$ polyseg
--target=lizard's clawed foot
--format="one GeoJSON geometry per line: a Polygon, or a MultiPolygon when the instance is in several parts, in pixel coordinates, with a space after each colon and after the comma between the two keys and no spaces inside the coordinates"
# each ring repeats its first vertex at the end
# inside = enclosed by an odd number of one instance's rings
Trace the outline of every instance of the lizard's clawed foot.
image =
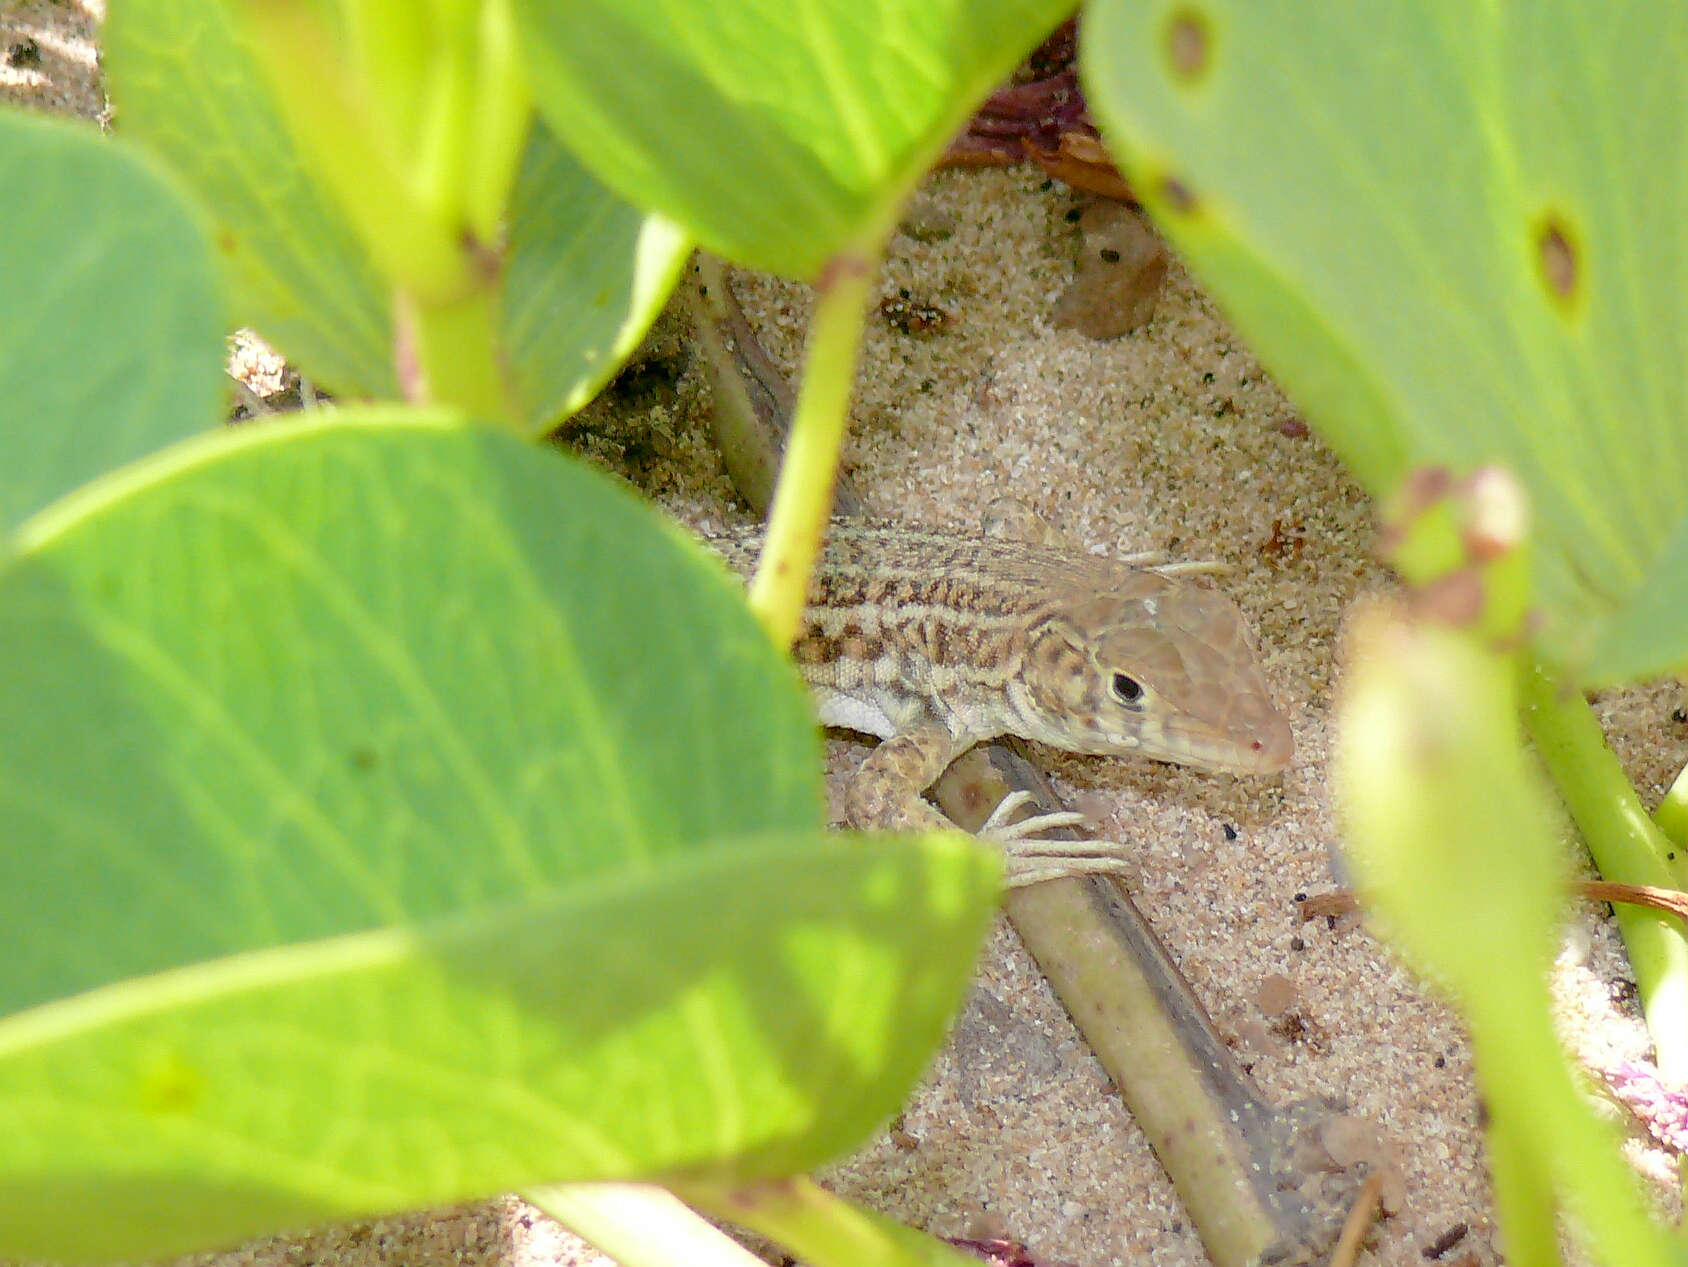
{"type": "Polygon", "coordinates": [[[1214,560],[1195,560],[1175,562],[1167,562],[1163,553],[1159,562],[1142,564],[1146,569],[1168,577],[1196,575],[1217,575],[1230,572],[1232,568],[1230,564],[1214,560]]]}
{"type": "Polygon", "coordinates": [[[1007,857],[1007,886],[1022,887],[1051,879],[1102,874],[1118,876],[1130,881],[1138,872],[1128,847],[1118,841],[1043,839],[1040,834],[1051,829],[1076,826],[1085,822],[1085,816],[1075,811],[1041,812],[1010,823],[1011,816],[1034,799],[1027,791],[1017,790],[1002,798],[976,835],[1001,847],[1007,857]]]}

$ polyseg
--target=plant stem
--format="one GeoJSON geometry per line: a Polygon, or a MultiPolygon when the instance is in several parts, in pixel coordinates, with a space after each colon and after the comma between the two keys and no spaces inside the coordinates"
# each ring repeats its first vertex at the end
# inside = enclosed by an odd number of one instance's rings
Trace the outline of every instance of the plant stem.
{"type": "Polygon", "coordinates": [[[778,1241],[807,1263],[825,1267],[977,1267],[977,1262],[930,1236],[864,1210],[830,1194],[805,1177],[748,1186],[701,1183],[681,1185],[677,1188],[688,1203],[696,1205],[727,1221],[745,1226],[778,1241]]]}
{"type": "Polygon", "coordinates": [[[265,70],[271,90],[311,173],[332,195],[385,277],[414,294],[449,295],[469,285],[468,266],[452,234],[427,210],[417,205],[398,156],[375,128],[373,107],[365,100],[370,86],[354,78],[337,50],[337,37],[322,20],[318,7],[303,0],[245,0],[241,7],[255,55],[265,70]],[[311,67],[311,75],[300,75],[300,67],[311,67]]]}
{"type": "Polygon", "coordinates": [[[778,646],[788,648],[796,637],[808,582],[829,519],[849,401],[860,344],[867,297],[877,269],[878,246],[844,250],[830,261],[819,280],[792,432],[775,492],[764,549],[749,593],[750,604],[778,646]]]}
{"type": "Polygon", "coordinates": [[[1590,1259],[1610,1267],[1665,1267],[1676,1260],[1670,1236],[1651,1220],[1636,1177],[1622,1159],[1619,1134],[1593,1113],[1574,1079],[1552,1026],[1545,988],[1505,996],[1502,1008],[1470,1016],[1474,1065],[1490,1107],[1490,1160],[1507,1262],[1522,1267],[1560,1263],[1556,1222],[1545,1214],[1557,1206],[1570,1216],[1570,1226],[1590,1259]]]}
{"type": "Polygon", "coordinates": [[[556,1185],[523,1193],[524,1198],[625,1267],[758,1267],[764,1267],[763,1262],[697,1214],[667,1190],[646,1184],[600,1184],[556,1185]]]}
{"type": "Polygon", "coordinates": [[[463,192],[465,212],[471,231],[480,242],[489,244],[498,241],[534,111],[524,65],[519,53],[509,0],[485,0],[480,9],[477,36],[476,94],[463,192]]]}
{"type": "Polygon", "coordinates": [[[521,412],[498,359],[501,342],[497,306],[503,217],[531,112],[528,89],[518,67],[508,0],[440,5],[419,33],[394,24],[401,6],[367,2],[349,11],[357,66],[351,66],[317,7],[302,0],[244,0],[251,36],[291,132],[313,175],[330,191],[392,287],[400,332],[398,376],[410,401],[445,404],[476,418],[516,425],[521,412]],[[299,66],[313,66],[312,76],[298,76],[299,66]]]}
{"type": "MultiPolygon", "coordinates": [[[[1520,1267],[1558,1267],[1560,1260],[1557,1221],[1549,1214],[1557,1208],[1551,1181],[1528,1127],[1514,1117],[1511,1103],[1500,1113],[1491,1102],[1488,1126],[1488,1160],[1494,1198],[1496,1221],[1507,1263],[1520,1267]]],[[[1505,1066],[1506,1050],[1492,1054],[1501,1057],[1498,1067],[1490,1067],[1490,1050],[1474,1042],[1479,1087],[1490,1088],[1509,1079],[1512,1073],[1505,1066]]]]}
{"type": "MultiPolygon", "coordinates": [[[[1683,888],[1688,869],[1680,857],[1673,858],[1672,842],[1648,816],[1605,739],[1590,707],[1579,693],[1566,690],[1539,664],[1524,675],[1525,724],[1602,876],[1624,883],[1683,888]]],[[[1617,919],[1631,960],[1662,1078],[1676,1086],[1688,1082],[1688,941],[1672,919],[1632,905],[1617,908],[1617,919]]]]}
{"type": "Polygon", "coordinates": [[[412,363],[408,369],[401,363],[399,377],[407,398],[413,402],[444,404],[481,421],[502,423],[515,429],[520,423],[520,411],[497,357],[499,339],[496,274],[489,269],[484,283],[460,298],[433,302],[402,295],[398,326],[409,338],[404,352],[412,363]]]}
{"type": "Polygon", "coordinates": [[[1678,774],[1653,816],[1655,823],[1680,853],[1688,850],[1688,766],[1678,774]]]}
{"type": "Polygon", "coordinates": [[[414,201],[428,215],[444,224],[462,216],[465,179],[472,160],[471,114],[475,106],[478,88],[474,76],[474,23],[462,22],[452,25],[441,24],[433,30],[427,54],[427,73],[416,140],[407,154],[410,192],[414,201]]]}

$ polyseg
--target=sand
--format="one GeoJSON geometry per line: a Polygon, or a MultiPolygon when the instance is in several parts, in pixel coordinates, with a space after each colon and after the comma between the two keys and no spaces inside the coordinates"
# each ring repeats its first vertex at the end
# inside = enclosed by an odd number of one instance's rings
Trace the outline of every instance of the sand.
{"type": "MultiPolygon", "coordinates": [[[[1441,1262],[1498,1263],[1469,1056],[1457,1018],[1354,919],[1300,924],[1293,898],[1335,887],[1330,861],[1338,842],[1327,783],[1339,625],[1356,596],[1389,584],[1369,554],[1368,504],[1184,269],[1175,263],[1153,322],[1121,339],[1102,343],[1051,328],[1051,308],[1072,273],[1077,195],[1026,170],[936,174],[910,212],[921,233],[893,237],[880,286],[947,312],[943,329],[917,336],[871,316],[847,459],[874,516],[969,528],[986,501],[1011,493],[1086,545],[1118,552],[1154,549],[1231,565],[1223,583],[1254,623],[1275,692],[1294,722],[1299,759],[1280,781],[1218,778],[1165,766],[1037,753],[1067,798],[1095,818],[1097,833],[1134,843],[1142,868],[1135,895],[1266,1096],[1280,1106],[1314,1096],[1338,1097],[1379,1125],[1396,1147],[1408,1188],[1405,1208],[1378,1228],[1367,1264],[1424,1263],[1422,1251],[1462,1224],[1468,1229],[1441,1262]]],[[[897,1125],[826,1176],[836,1190],[915,1225],[946,1233],[1008,1232],[1056,1261],[1191,1267],[1207,1261],[1151,1151],[1006,925],[996,930],[955,1035],[897,1125]]],[[[534,1265],[596,1260],[537,1213],[508,1197],[468,1209],[365,1222],[195,1260],[220,1267],[316,1263],[353,1267],[448,1264],[534,1265]]],[[[701,431],[701,385],[672,358],[626,381],[572,431],[577,444],[693,524],[742,517],[701,431]]],[[[1570,911],[1556,980],[1565,1030],[1576,1052],[1599,1066],[1647,1052],[1611,919],[1585,905],[1570,911]]],[[[103,111],[90,43],[96,8],[35,2],[0,13],[0,53],[29,37],[41,48],[40,69],[0,68],[0,93],[29,105],[98,117],[103,111]]],[[[1619,751],[1650,804],[1681,763],[1688,728],[1671,720],[1675,696],[1664,688],[1615,693],[1601,702],[1619,751]]],[[[738,289],[772,354],[794,367],[808,300],[803,287],[743,276],[738,289]]],[[[1670,1158],[1632,1139],[1630,1155],[1662,1192],[1669,1184],[1670,1158]]],[[[835,789],[862,749],[836,741],[828,770],[835,789]]]]}

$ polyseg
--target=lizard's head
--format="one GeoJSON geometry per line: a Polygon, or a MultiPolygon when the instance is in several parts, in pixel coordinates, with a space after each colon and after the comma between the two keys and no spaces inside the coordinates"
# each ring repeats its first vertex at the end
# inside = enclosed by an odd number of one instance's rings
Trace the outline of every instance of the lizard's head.
{"type": "Polygon", "coordinates": [[[1069,750],[1108,755],[1132,753],[1210,771],[1273,774],[1288,766],[1295,748],[1288,722],[1273,706],[1244,618],[1232,602],[1210,589],[1147,572],[1129,572],[1109,592],[1088,594],[1050,610],[1032,629],[1011,698],[1028,736],[1069,750]]]}

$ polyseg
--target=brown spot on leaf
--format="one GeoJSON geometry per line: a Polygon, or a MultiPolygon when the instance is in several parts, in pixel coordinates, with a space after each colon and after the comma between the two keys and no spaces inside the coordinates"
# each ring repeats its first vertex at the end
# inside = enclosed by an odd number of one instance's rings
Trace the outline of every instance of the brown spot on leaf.
{"type": "Polygon", "coordinates": [[[1186,81],[1198,80],[1210,65],[1210,32],[1204,15],[1194,9],[1184,9],[1175,13],[1168,23],[1166,41],[1168,58],[1176,77],[1186,81]]]}
{"type": "Polygon", "coordinates": [[[1192,215],[1196,207],[1196,197],[1189,187],[1176,177],[1168,176],[1161,181],[1161,193],[1171,210],[1179,214],[1192,215]]]}
{"type": "Polygon", "coordinates": [[[1558,222],[1550,218],[1538,231],[1537,242],[1543,277],[1554,294],[1561,299],[1569,299],[1576,290],[1579,272],[1578,257],[1568,234],[1558,222]]]}
{"type": "Polygon", "coordinates": [[[178,1054],[171,1052],[154,1056],[141,1072],[138,1088],[139,1107],[144,1113],[154,1115],[177,1115],[192,1112],[203,1098],[205,1090],[203,1074],[178,1054]]]}

